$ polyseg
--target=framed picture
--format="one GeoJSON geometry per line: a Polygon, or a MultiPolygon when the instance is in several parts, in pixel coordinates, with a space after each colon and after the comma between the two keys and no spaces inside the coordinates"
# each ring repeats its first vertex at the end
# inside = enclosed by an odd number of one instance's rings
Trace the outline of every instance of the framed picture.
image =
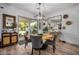
{"type": "Polygon", "coordinates": [[[3,14],[3,28],[16,28],[16,17],[11,15],[3,14]]]}

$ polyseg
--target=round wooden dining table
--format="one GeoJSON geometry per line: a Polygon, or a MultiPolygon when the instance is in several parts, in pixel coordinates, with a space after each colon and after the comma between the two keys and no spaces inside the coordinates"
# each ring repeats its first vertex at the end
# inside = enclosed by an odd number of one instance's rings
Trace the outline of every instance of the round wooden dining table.
{"type": "Polygon", "coordinates": [[[54,35],[49,33],[44,34],[42,36],[42,40],[53,40],[52,37],[53,39],[54,35]]]}

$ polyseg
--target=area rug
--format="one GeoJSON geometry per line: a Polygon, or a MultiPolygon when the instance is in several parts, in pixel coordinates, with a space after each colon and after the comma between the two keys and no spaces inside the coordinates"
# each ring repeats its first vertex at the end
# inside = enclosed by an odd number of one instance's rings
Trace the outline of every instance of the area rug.
{"type": "MultiPolygon", "coordinates": [[[[25,44],[25,40],[21,40],[17,43],[19,43],[19,45],[21,45],[25,44]]],[[[32,41],[30,40],[28,40],[28,43],[32,41]]]]}
{"type": "Polygon", "coordinates": [[[19,43],[19,45],[21,45],[25,44],[25,40],[21,40],[17,43],[19,43]]]}

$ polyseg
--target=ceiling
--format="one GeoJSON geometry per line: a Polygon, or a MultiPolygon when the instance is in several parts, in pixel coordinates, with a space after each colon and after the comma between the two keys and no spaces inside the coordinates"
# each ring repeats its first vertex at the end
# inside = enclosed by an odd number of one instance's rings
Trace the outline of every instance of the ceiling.
{"type": "MultiPolygon", "coordinates": [[[[71,8],[75,6],[79,5],[78,3],[42,3],[41,8],[41,13],[47,17],[47,16],[57,12],[60,11],[62,11],[66,9],[71,8]]],[[[3,3],[8,6],[13,6],[26,12],[28,12],[28,13],[33,15],[33,16],[38,14],[38,8],[37,10],[38,6],[38,3],[3,3]]]]}

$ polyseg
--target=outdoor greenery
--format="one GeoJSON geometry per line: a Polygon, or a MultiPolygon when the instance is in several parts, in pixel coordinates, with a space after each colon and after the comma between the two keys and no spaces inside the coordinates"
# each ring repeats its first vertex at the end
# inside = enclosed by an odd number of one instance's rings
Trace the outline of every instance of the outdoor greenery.
{"type": "Polygon", "coordinates": [[[48,27],[46,26],[43,30],[44,33],[48,32],[48,27]]]}

